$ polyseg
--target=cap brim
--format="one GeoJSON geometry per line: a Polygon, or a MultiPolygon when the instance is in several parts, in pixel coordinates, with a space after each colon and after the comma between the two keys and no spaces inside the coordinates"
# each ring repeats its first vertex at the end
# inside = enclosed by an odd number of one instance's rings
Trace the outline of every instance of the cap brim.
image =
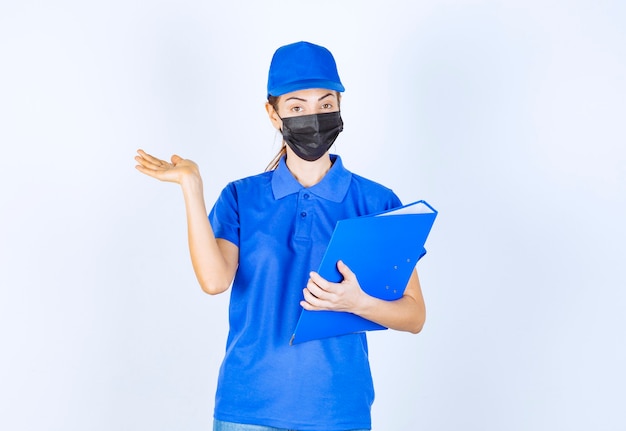
{"type": "Polygon", "coordinates": [[[345,90],[344,86],[340,83],[334,81],[324,80],[308,80],[306,81],[300,81],[283,85],[278,87],[272,88],[268,90],[268,96],[272,96],[276,97],[296,91],[317,88],[333,90],[339,92],[344,92],[345,90]]]}

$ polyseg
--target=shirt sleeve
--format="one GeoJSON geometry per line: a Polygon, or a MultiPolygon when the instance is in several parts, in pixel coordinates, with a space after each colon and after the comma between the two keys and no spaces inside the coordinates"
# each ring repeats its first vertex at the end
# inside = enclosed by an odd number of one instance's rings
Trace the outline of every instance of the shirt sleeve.
{"type": "Polygon", "coordinates": [[[240,231],[239,212],[236,188],[233,183],[229,183],[222,191],[208,216],[209,220],[216,238],[226,239],[239,247],[240,243],[240,231]]]}
{"type": "Polygon", "coordinates": [[[397,208],[403,205],[402,204],[402,203],[398,196],[392,191],[390,189],[390,195],[388,199],[387,206],[386,210],[397,208]]]}

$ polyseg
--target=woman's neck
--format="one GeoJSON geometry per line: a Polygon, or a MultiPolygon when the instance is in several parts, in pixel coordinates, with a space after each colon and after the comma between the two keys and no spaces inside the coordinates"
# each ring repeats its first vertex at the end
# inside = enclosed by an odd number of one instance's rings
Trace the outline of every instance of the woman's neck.
{"type": "Polygon", "coordinates": [[[286,161],[286,165],[292,174],[303,187],[311,187],[320,182],[332,166],[332,163],[329,154],[326,154],[316,161],[311,162],[301,159],[288,150],[286,161]]]}

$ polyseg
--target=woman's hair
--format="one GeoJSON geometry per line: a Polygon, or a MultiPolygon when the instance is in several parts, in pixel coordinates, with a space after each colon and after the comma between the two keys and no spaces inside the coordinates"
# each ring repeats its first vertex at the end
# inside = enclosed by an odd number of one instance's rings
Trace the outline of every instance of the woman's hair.
{"type": "MultiPolygon", "coordinates": [[[[274,170],[278,167],[280,160],[286,153],[286,145],[283,139],[281,148],[271,161],[267,166],[265,172],[274,170]]],[[[273,107],[276,112],[278,112],[278,100],[280,96],[271,96],[271,94],[268,98],[268,103],[273,107]]],[[[335,91],[338,105],[340,106],[341,96],[340,92],[335,91]]]]}

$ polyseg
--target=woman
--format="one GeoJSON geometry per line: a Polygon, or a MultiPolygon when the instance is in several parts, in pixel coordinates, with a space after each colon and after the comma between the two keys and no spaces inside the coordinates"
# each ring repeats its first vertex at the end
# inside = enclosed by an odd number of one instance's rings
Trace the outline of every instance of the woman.
{"type": "Polygon", "coordinates": [[[174,155],[169,163],[138,150],[138,170],[157,179],[181,184],[187,215],[189,247],[194,270],[202,289],[209,294],[220,294],[232,286],[229,310],[229,332],[225,357],[220,369],[214,416],[214,431],[309,430],[362,430],[371,428],[370,411],[374,396],[365,334],[354,334],[312,341],[290,346],[289,342],[302,308],[309,310],[337,310],[351,312],[395,330],[420,332],[425,318],[425,307],[416,271],[412,275],[403,297],[395,301],[383,301],[367,295],[350,269],[340,261],[336,265],[344,278],[341,283],[328,282],[313,271],[318,266],[337,220],[378,212],[400,206],[400,201],[391,190],[346,170],[340,157],[328,152],[343,127],[340,112],[340,93],[344,91],[333,56],[326,48],[305,41],[280,47],[273,56],[269,71],[267,112],[272,125],[283,134],[283,147],[268,172],[228,183],[207,218],[200,172],[195,162],[174,155]]]}

